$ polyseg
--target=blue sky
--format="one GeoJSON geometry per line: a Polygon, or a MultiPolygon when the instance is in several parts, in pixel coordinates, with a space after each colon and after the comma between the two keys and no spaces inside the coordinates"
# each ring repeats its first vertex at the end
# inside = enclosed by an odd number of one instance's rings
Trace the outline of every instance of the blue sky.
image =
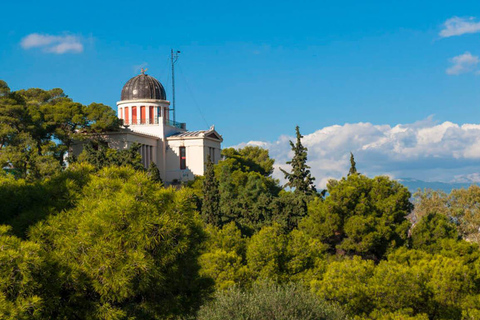
{"type": "Polygon", "coordinates": [[[171,98],[168,59],[171,47],[182,51],[177,70],[177,120],[187,123],[189,129],[203,129],[214,123],[225,140],[224,147],[254,140],[275,143],[283,135],[292,135],[297,124],[306,135],[328,127],[365,122],[393,127],[399,124],[409,125],[427,119],[434,126],[449,121],[455,124],[480,123],[480,23],[480,1],[399,1],[167,1],[94,1],[71,2],[67,1],[9,1],[2,4],[2,11],[7,12],[0,21],[0,77],[14,89],[37,87],[46,89],[60,87],[72,98],[83,103],[100,102],[115,107],[123,84],[143,67],[163,83],[171,98]]]}

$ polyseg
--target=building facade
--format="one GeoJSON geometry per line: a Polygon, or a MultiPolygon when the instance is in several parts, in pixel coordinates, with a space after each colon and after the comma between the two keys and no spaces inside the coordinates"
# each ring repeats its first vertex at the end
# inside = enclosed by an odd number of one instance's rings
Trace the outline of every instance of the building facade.
{"type": "Polygon", "coordinates": [[[141,145],[140,151],[143,164],[147,169],[152,161],[156,164],[161,174],[162,180],[168,184],[192,180],[195,175],[203,175],[209,155],[212,162],[218,163],[221,156],[221,143],[223,139],[213,126],[206,130],[188,131],[185,123],[178,123],[170,119],[170,103],[166,98],[165,89],[158,80],[148,75],[142,70],[141,74],[130,79],[124,86],[121,93],[121,99],[117,102],[118,116],[123,122],[123,127],[117,132],[108,133],[105,138],[111,148],[122,149],[130,147],[134,142],[141,145]]]}

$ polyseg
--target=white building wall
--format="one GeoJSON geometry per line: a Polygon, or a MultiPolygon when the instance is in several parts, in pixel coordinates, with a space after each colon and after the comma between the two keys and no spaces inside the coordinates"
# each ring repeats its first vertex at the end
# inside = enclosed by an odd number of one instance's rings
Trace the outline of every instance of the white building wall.
{"type": "Polygon", "coordinates": [[[220,141],[216,141],[202,137],[198,137],[192,138],[188,137],[183,139],[177,138],[171,139],[167,139],[167,147],[165,163],[166,163],[166,177],[168,181],[185,181],[192,180],[195,175],[204,175],[209,147],[213,148],[215,156],[214,163],[218,163],[220,159],[220,153],[221,149],[220,141]],[[186,167],[184,170],[180,169],[180,147],[185,147],[186,151],[186,167]]]}

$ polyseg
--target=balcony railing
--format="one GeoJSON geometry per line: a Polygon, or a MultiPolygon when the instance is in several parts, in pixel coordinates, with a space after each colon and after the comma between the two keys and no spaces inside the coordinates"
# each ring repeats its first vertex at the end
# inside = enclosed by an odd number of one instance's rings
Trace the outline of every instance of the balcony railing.
{"type": "Polygon", "coordinates": [[[159,118],[152,118],[150,119],[137,119],[133,120],[129,119],[128,121],[124,120],[124,125],[139,125],[158,124],[159,122],[159,118]]]}
{"type": "Polygon", "coordinates": [[[166,120],[165,123],[167,125],[181,129],[186,129],[186,123],[181,123],[171,120],[166,120]]]}
{"type": "MultiPolygon", "coordinates": [[[[128,121],[124,120],[124,125],[142,125],[155,124],[159,124],[160,119],[163,119],[160,117],[156,117],[158,118],[146,119],[139,119],[131,120],[129,119],[128,121]]],[[[181,129],[186,129],[186,124],[170,120],[167,120],[163,122],[165,123],[163,124],[181,129]]]]}

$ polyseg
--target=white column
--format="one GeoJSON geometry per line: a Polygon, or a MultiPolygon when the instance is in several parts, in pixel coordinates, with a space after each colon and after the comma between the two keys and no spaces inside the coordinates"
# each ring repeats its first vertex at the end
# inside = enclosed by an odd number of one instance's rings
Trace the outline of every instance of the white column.
{"type": "Polygon", "coordinates": [[[141,109],[140,111],[141,107],[139,106],[138,105],[136,109],[137,115],[137,123],[135,124],[139,124],[141,121],[141,117],[140,119],[141,115],[141,109]]]}
{"type": "Polygon", "coordinates": [[[130,105],[128,109],[129,115],[129,124],[133,124],[133,111],[132,113],[133,106],[130,105]]]}

